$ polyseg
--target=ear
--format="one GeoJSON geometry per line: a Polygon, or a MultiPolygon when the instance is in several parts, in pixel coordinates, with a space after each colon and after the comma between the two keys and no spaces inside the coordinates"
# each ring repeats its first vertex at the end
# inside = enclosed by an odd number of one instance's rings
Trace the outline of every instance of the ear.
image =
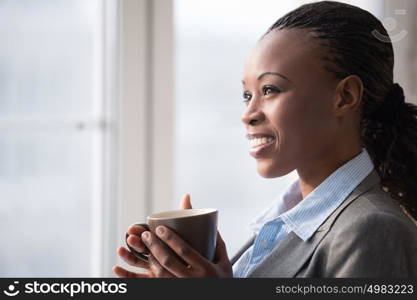
{"type": "Polygon", "coordinates": [[[361,79],[356,75],[349,75],[343,79],[339,82],[336,88],[336,96],[334,104],[334,116],[341,116],[358,110],[362,100],[363,88],[363,84],[361,79]]]}

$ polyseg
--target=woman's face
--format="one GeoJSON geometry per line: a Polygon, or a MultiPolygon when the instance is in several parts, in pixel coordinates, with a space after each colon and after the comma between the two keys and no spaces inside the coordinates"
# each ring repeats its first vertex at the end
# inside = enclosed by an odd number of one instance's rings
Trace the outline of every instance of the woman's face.
{"type": "Polygon", "coordinates": [[[323,50],[309,35],[307,31],[299,30],[275,30],[259,41],[249,57],[245,66],[243,81],[244,97],[246,104],[246,109],[242,117],[242,121],[250,135],[250,154],[256,159],[258,173],[262,176],[268,178],[283,176],[300,167],[320,167],[316,164],[330,153],[334,142],[340,138],[336,118],[332,116],[332,109],[337,81],[331,74],[323,68],[322,54],[323,50]],[[265,137],[257,140],[256,137],[265,137]]]}

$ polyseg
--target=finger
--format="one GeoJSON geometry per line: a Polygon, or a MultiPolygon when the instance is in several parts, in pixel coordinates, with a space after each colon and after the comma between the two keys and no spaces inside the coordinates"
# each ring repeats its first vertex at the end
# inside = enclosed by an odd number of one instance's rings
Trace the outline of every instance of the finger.
{"type": "MultiPolygon", "coordinates": [[[[189,265],[197,270],[204,267],[207,264],[208,260],[204,257],[174,232],[168,228],[164,226],[159,226],[156,228],[156,232],[159,238],[166,244],[182,259],[189,265]]],[[[189,274],[190,270],[183,267],[179,270],[186,273],[183,274],[189,274]]],[[[167,267],[168,270],[176,275],[178,274],[172,271],[167,267]]],[[[163,263],[162,266],[166,267],[163,263]]]]}
{"type": "Polygon", "coordinates": [[[177,257],[174,254],[156,235],[151,232],[147,231],[142,234],[142,238],[152,255],[159,263],[163,268],[167,270],[174,275],[178,277],[182,277],[186,272],[187,269],[185,264],[177,257]]]}
{"type": "Polygon", "coordinates": [[[219,263],[225,261],[225,260],[229,261],[226,245],[219,232],[218,230],[217,233],[216,247],[215,254],[215,263],[219,263]]]}
{"type": "Polygon", "coordinates": [[[127,270],[119,266],[114,266],[112,269],[115,274],[119,277],[124,278],[148,278],[150,277],[149,274],[145,273],[135,273],[127,270]]]}
{"type": "Polygon", "coordinates": [[[146,253],[147,251],[147,249],[140,237],[139,237],[135,235],[129,235],[126,241],[128,245],[138,252],[142,253],[146,253]]]}
{"type": "Polygon", "coordinates": [[[134,235],[132,234],[139,236],[140,236],[144,231],[149,230],[143,226],[137,225],[133,225],[128,228],[127,233],[130,235],[134,235]]]}
{"type": "Polygon", "coordinates": [[[142,260],[138,258],[125,248],[124,247],[120,247],[117,251],[118,254],[122,259],[124,261],[128,264],[135,267],[145,268],[149,268],[149,263],[142,260]]]}
{"type": "Polygon", "coordinates": [[[149,258],[150,269],[153,275],[154,276],[158,278],[174,278],[175,276],[167,270],[161,266],[161,265],[156,258],[153,257],[153,255],[150,255],[149,258]]]}
{"type": "Polygon", "coordinates": [[[192,207],[190,199],[190,195],[189,194],[185,194],[185,196],[184,194],[181,200],[180,208],[183,209],[191,209],[192,207]]]}

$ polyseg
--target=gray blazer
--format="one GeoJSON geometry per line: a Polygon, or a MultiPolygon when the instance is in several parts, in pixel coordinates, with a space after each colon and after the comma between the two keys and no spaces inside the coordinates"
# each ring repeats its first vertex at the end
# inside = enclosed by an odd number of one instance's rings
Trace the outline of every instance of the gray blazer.
{"type": "MultiPolygon", "coordinates": [[[[417,226],[401,209],[388,194],[382,190],[378,173],[374,169],[352,192],[318,229],[309,240],[304,241],[291,231],[271,252],[266,258],[249,273],[247,277],[336,277],[403,278],[417,278],[417,226]]],[[[254,235],[237,253],[231,260],[232,265],[254,241],[254,235]]]]}

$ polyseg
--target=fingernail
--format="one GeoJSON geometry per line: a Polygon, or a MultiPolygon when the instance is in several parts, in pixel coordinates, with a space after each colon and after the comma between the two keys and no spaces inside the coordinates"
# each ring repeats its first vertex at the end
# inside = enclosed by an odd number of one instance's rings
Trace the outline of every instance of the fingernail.
{"type": "Polygon", "coordinates": [[[158,226],[156,230],[157,234],[159,235],[163,235],[165,232],[165,228],[162,226],[158,226]]]}
{"type": "Polygon", "coordinates": [[[143,239],[147,240],[149,237],[149,232],[145,231],[146,232],[143,232],[141,236],[142,236],[143,239]]]}

